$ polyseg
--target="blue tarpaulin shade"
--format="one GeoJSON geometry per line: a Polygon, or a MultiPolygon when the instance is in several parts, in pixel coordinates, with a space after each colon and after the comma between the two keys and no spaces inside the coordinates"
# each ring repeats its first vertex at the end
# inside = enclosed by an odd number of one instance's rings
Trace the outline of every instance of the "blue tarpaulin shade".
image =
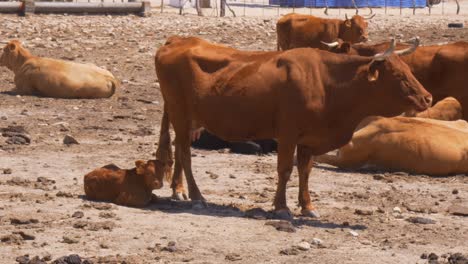
{"type": "MultiPolygon", "coordinates": [[[[331,8],[350,8],[354,7],[352,0],[269,0],[269,5],[279,5],[283,7],[317,7],[319,8],[327,6],[331,8]]],[[[355,0],[356,5],[359,7],[394,7],[411,8],[415,7],[420,8],[426,7],[426,0],[355,0]]]]}

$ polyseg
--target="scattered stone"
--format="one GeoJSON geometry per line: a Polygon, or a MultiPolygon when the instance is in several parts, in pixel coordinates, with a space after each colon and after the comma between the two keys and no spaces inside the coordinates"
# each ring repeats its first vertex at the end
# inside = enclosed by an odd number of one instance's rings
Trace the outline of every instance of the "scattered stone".
{"type": "Polygon", "coordinates": [[[73,213],[72,216],[74,218],[80,218],[84,217],[84,213],[80,211],[77,211],[73,213]]]}
{"type": "Polygon", "coordinates": [[[74,244],[79,243],[79,242],[78,238],[75,238],[67,236],[63,236],[62,238],[62,240],[63,238],[62,243],[70,244],[74,244]]]}
{"type": "Polygon", "coordinates": [[[300,252],[301,251],[297,248],[293,247],[291,248],[285,249],[280,251],[280,254],[283,255],[298,255],[300,252]]]}
{"type": "Polygon", "coordinates": [[[114,218],[116,217],[116,214],[112,212],[100,212],[99,215],[99,217],[107,219],[114,218]]]}
{"type": "Polygon", "coordinates": [[[434,253],[430,253],[428,257],[429,260],[437,260],[439,258],[438,255],[437,255],[434,253]]]}
{"type": "Polygon", "coordinates": [[[38,219],[28,218],[11,218],[10,221],[11,224],[14,225],[21,225],[34,224],[39,223],[39,221],[38,219]]]}
{"type": "Polygon", "coordinates": [[[468,256],[466,256],[460,253],[454,253],[449,256],[448,260],[450,264],[467,264],[468,262],[468,256]]]}
{"type": "Polygon", "coordinates": [[[394,213],[401,213],[402,212],[400,208],[398,207],[394,207],[393,210],[394,213]]]}
{"type": "Polygon", "coordinates": [[[242,258],[239,254],[235,253],[230,253],[232,254],[228,254],[225,256],[225,260],[230,261],[237,261],[242,260],[242,258]]]}
{"type": "Polygon", "coordinates": [[[349,233],[350,234],[354,237],[358,237],[360,235],[358,233],[352,230],[350,230],[349,233]]]}
{"type": "Polygon", "coordinates": [[[468,216],[468,207],[462,205],[456,204],[449,207],[448,210],[451,214],[461,216],[468,216]]]}
{"type": "Polygon", "coordinates": [[[308,242],[302,241],[304,242],[299,242],[301,243],[297,244],[297,248],[301,250],[306,251],[310,249],[311,247],[311,246],[308,242]]]}
{"type": "Polygon", "coordinates": [[[406,221],[417,224],[435,224],[436,222],[437,221],[428,218],[418,217],[410,217],[406,219],[406,221]]]}
{"type": "Polygon", "coordinates": [[[55,195],[58,197],[60,197],[73,198],[73,194],[66,192],[60,191],[55,195]]]}
{"type": "Polygon", "coordinates": [[[83,262],[80,256],[79,255],[73,254],[74,255],[65,256],[55,260],[50,264],[83,264],[83,262]]]}
{"type": "Polygon", "coordinates": [[[21,236],[23,240],[35,240],[35,236],[33,235],[28,234],[22,231],[14,231],[13,234],[17,234],[21,236]]]}
{"type": "Polygon", "coordinates": [[[313,238],[312,240],[312,244],[317,245],[323,245],[323,241],[322,240],[317,238],[313,238]]]}
{"type": "Polygon", "coordinates": [[[360,215],[371,215],[373,214],[373,210],[363,209],[356,209],[355,212],[355,214],[360,215]]]}
{"type": "Polygon", "coordinates": [[[12,174],[12,169],[8,168],[4,168],[6,169],[3,169],[3,174],[12,174]]]}
{"type": "Polygon", "coordinates": [[[78,144],[80,143],[75,139],[75,138],[70,135],[65,135],[64,139],[63,140],[63,144],[67,145],[78,144]]]}
{"type": "Polygon", "coordinates": [[[10,235],[5,235],[1,237],[0,238],[0,242],[7,244],[13,245],[12,244],[20,245],[22,244],[24,239],[19,235],[15,234],[8,234],[10,235]]]}
{"type": "Polygon", "coordinates": [[[177,251],[176,243],[173,241],[169,241],[171,242],[168,242],[167,246],[162,248],[161,250],[163,251],[167,251],[172,253],[177,251]]]}
{"type": "Polygon", "coordinates": [[[109,245],[105,242],[103,241],[99,243],[100,248],[107,249],[109,248],[109,245]]]}
{"type": "Polygon", "coordinates": [[[278,220],[280,221],[269,221],[265,223],[265,225],[269,225],[274,227],[279,231],[287,232],[291,233],[296,232],[296,228],[293,226],[291,222],[283,220],[278,220]]]}
{"type": "Polygon", "coordinates": [[[456,189],[455,188],[452,192],[452,194],[456,195],[457,194],[460,192],[456,189]]]}
{"type": "Polygon", "coordinates": [[[206,172],[209,176],[211,179],[215,179],[219,178],[219,175],[209,171],[206,171],[206,172]]]}
{"type": "Polygon", "coordinates": [[[428,254],[427,253],[423,253],[420,257],[422,259],[428,259],[428,254]]]}

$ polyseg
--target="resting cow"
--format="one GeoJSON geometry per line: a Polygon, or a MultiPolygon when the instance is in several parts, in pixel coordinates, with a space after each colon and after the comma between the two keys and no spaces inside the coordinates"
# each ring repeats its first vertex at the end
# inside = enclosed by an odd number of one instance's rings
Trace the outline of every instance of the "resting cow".
{"type": "Polygon", "coordinates": [[[451,97],[447,97],[437,103],[432,107],[422,112],[408,112],[403,116],[411,117],[415,117],[435,119],[439,120],[452,121],[462,119],[463,115],[462,114],[462,108],[459,102],[455,98],[451,97]]]}
{"type": "Polygon", "coordinates": [[[118,80],[108,71],[91,64],[84,64],[34,56],[20,44],[18,40],[13,40],[6,45],[0,58],[0,66],[5,66],[14,72],[14,80],[16,87],[15,92],[24,95],[37,95],[46,97],[65,98],[106,98],[112,96],[120,84],[118,80]]]}
{"type": "Polygon", "coordinates": [[[320,41],[331,42],[338,38],[353,43],[363,42],[367,41],[368,37],[367,29],[368,25],[365,18],[359,15],[355,15],[350,19],[346,16],[345,20],[320,18],[314,16],[291,13],[283,16],[277,21],[277,42],[278,50],[286,50],[294,48],[304,47],[319,48],[323,45],[320,41]]]}
{"type": "Polygon", "coordinates": [[[351,169],[357,169],[366,165],[380,169],[405,171],[412,173],[434,175],[443,175],[468,173],[468,124],[465,120],[451,121],[445,121],[422,118],[396,117],[392,118],[374,117],[369,117],[368,124],[354,134],[351,141],[339,149],[337,155],[322,155],[314,158],[315,162],[325,163],[342,168],[351,169]]]}
{"type": "Polygon", "coordinates": [[[142,207],[148,204],[152,198],[152,190],[159,189],[163,186],[164,170],[164,163],[157,160],[150,160],[146,162],[139,160],[135,162],[136,168],[128,170],[120,168],[112,164],[102,167],[91,172],[84,176],[84,188],[86,196],[90,199],[95,200],[112,202],[121,205],[138,207],[142,207]]]}
{"type": "Polygon", "coordinates": [[[194,179],[191,167],[190,143],[193,126],[203,127],[224,140],[233,141],[274,138],[278,140],[278,171],[279,179],[274,204],[276,212],[280,217],[291,217],[286,201],[286,186],[293,168],[294,153],[297,145],[299,180],[299,201],[303,215],[318,216],[310,198],[308,184],[308,179],[312,166],[312,155],[319,155],[342,146],[350,140],[357,125],[365,116],[374,115],[394,116],[412,108],[422,112],[431,105],[431,95],[425,90],[398,56],[392,54],[394,47],[372,58],[366,57],[341,55],[310,48],[295,49],[282,52],[248,52],[210,43],[195,37],[171,37],[158,51],[155,57],[156,70],[164,100],[164,112],[161,124],[160,142],[157,157],[163,161],[171,159],[169,121],[174,127],[176,152],[173,187],[174,192],[182,190],[182,167],[186,176],[190,197],[196,206],[204,200],[194,179]]]}
{"type": "MultiPolygon", "coordinates": [[[[466,86],[468,82],[468,74],[465,72],[468,67],[468,42],[462,41],[443,45],[422,46],[417,48],[415,52],[402,56],[402,60],[407,64],[420,83],[433,95],[435,103],[449,96],[453,97],[459,101],[462,107],[463,119],[468,120],[468,90],[466,86]]],[[[328,44],[330,51],[340,53],[346,53],[351,55],[372,56],[388,48],[389,44],[388,42],[373,45],[363,44],[357,44],[351,45],[345,42],[336,41],[328,44]]],[[[408,45],[401,44],[396,47],[407,48],[408,45]]]]}

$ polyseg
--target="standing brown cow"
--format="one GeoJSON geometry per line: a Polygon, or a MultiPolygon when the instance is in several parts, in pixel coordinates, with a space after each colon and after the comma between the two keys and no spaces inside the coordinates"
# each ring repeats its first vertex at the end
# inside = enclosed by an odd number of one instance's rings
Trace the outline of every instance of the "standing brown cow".
{"type": "MultiPolygon", "coordinates": [[[[468,91],[467,87],[468,81],[468,77],[466,70],[468,67],[468,42],[462,41],[441,45],[437,45],[423,46],[419,47],[412,53],[407,54],[401,57],[403,61],[407,64],[415,76],[421,83],[434,97],[434,101],[437,102],[449,96],[453,97],[460,102],[464,119],[468,121],[468,91]]],[[[363,44],[353,44],[337,41],[333,43],[328,43],[328,47],[329,51],[337,53],[346,53],[351,55],[372,56],[388,48],[390,43],[386,42],[373,45],[363,44]]],[[[396,48],[406,48],[410,46],[403,44],[399,44],[396,48]]]]}
{"type": "Polygon", "coordinates": [[[309,196],[308,179],[313,164],[312,156],[322,154],[346,144],[351,138],[357,124],[365,117],[371,115],[393,116],[410,109],[422,111],[431,105],[432,97],[414,77],[406,64],[397,56],[392,54],[394,45],[385,52],[374,57],[346,56],[309,48],[295,49],[282,52],[255,52],[241,51],[220,45],[216,45],[195,37],[171,37],[158,51],[155,57],[156,70],[164,100],[164,109],[158,158],[164,162],[169,159],[170,149],[169,122],[173,125],[176,136],[175,166],[173,187],[175,192],[180,191],[182,176],[182,168],[188,182],[189,196],[196,206],[204,200],[192,175],[190,145],[192,128],[203,127],[224,140],[235,141],[274,138],[278,139],[278,182],[274,205],[277,214],[281,217],[291,217],[286,201],[286,186],[293,168],[294,154],[297,145],[297,153],[299,177],[299,202],[302,208],[302,214],[308,216],[318,216],[309,196]]]}
{"type": "MultiPolygon", "coordinates": [[[[302,47],[320,48],[322,45],[320,41],[331,42],[338,38],[353,43],[363,42],[367,41],[368,37],[367,29],[368,25],[365,18],[359,15],[355,15],[349,20],[346,14],[345,20],[337,19],[328,19],[316,17],[314,16],[291,13],[280,18],[277,23],[277,46],[278,50],[285,50],[302,47]]],[[[370,19],[374,16],[372,16],[366,19],[370,19]]]]}

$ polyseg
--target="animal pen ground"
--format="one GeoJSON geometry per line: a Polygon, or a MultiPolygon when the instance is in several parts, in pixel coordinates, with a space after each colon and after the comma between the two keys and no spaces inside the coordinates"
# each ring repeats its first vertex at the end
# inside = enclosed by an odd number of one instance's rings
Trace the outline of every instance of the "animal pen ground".
{"type": "MultiPolygon", "coordinates": [[[[122,88],[110,99],[86,100],[54,99],[12,95],[8,93],[14,86],[12,73],[5,68],[0,68],[0,128],[3,132],[23,127],[31,144],[7,144],[8,137],[0,137],[0,263],[15,263],[15,259],[26,254],[54,259],[71,254],[78,254],[97,263],[221,263],[229,262],[246,263],[428,263],[429,259],[420,257],[424,254],[436,253],[439,263],[448,263],[448,257],[457,253],[468,254],[468,222],[466,216],[455,215],[456,206],[466,205],[468,200],[468,178],[464,175],[442,177],[371,171],[349,172],[322,165],[313,168],[310,179],[312,197],[321,214],[318,220],[302,218],[295,202],[298,195],[298,180],[296,169],[288,186],[287,197],[296,219],[291,222],[281,222],[280,226],[263,211],[271,211],[276,182],[276,155],[254,156],[231,154],[224,151],[192,150],[194,175],[208,203],[208,209],[192,210],[189,202],[175,202],[168,199],[171,193],[167,183],[162,189],[153,192],[161,199],[149,207],[140,209],[87,201],[83,196],[83,176],[94,168],[111,163],[130,169],[136,159],[150,159],[155,151],[163,103],[154,69],[154,54],[169,35],[193,35],[244,50],[276,50],[275,16],[225,18],[203,17],[154,12],[151,17],[113,16],[34,15],[24,18],[13,15],[1,15],[0,40],[21,39],[33,54],[82,62],[90,62],[109,69],[122,81],[122,88]],[[72,135],[80,144],[66,146],[62,143],[66,135],[72,135]]],[[[391,34],[399,34],[404,40],[419,35],[423,45],[467,39],[468,29],[447,29],[449,22],[468,22],[468,10],[462,10],[461,15],[382,15],[381,10],[369,24],[369,36],[372,42],[387,40],[391,34]]]]}

